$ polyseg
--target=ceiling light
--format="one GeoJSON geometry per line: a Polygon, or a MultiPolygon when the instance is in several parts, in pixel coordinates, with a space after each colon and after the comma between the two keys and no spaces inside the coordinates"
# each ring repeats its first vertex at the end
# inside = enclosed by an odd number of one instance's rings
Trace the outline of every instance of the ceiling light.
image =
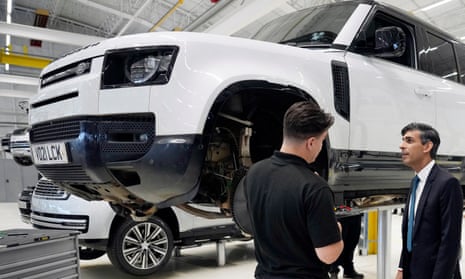
{"type": "MultiPolygon", "coordinates": [[[[11,2],[14,0],[8,0],[7,3],[7,9],[6,22],[7,24],[11,24],[11,16],[13,3],[11,2]]],[[[9,49],[11,42],[11,38],[9,34],[7,34],[6,37],[5,42],[6,46],[5,50],[5,54],[7,54],[9,53],[9,49]]],[[[9,64],[5,64],[5,71],[8,72],[9,70],[9,64]]]]}
{"type": "Polygon", "coordinates": [[[10,14],[11,16],[12,10],[12,5],[13,7],[12,0],[8,0],[7,3],[7,14],[10,14]]]}
{"type": "Polygon", "coordinates": [[[453,0],[445,0],[438,2],[424,7],[413,12],[418,12],[422,11],[423,12],[433,9],[437,7],[445,4],[452,1],[453,0]]]}

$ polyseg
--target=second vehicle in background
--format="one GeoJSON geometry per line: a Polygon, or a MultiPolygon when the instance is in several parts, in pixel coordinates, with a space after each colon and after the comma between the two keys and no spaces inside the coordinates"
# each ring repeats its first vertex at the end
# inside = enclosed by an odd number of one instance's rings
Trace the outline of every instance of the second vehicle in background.
{"type": "MultiPolygon", "coordinates": [[[[175,207],[162,209],[145,221],[137,221],[116,215],[108,202],[100,201],[87,201],[76,196],[70,194],[43,177],[38,183],[32,196],[30,221],[35,228],[76,230],[82,232],[79,236],[80,252],[80,258],[86,260],[95,259],[107,253],[112,264],[125,272],[135,275],[147,275],[155,272],[163,267],[169,260],[175,247],[180,247],[199,245],[203,243],[227,239],[244,239],[244,237],[231,218],[209,219],[192,215],[175,207]]],[[[219,208],[205,207],[201,209],[211,211],[213,215],[219,208]]]]}
{"type": "Polygon", "coordinates": [[[22,128],[18,129],[15,129],[12,133],[10,137],[9,146],[9,150],[11,153],[15,162],[22,166],[30,166],[33,164],[31,152],[31,147],[29,139],[29,132],[30,128],[22,128]]]}

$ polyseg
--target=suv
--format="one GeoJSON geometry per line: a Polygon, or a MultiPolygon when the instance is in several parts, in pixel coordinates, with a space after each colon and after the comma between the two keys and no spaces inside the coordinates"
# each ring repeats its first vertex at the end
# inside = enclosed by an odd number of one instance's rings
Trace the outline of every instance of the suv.
{"type": "Polygon", "coordinates": [[[283,114],[292,103],[304,100],[311,101],[335,115],[335,123],[330,130],[322,151],[312,167],[326,179],[333,190],[338,204],[347,204],[366,197],[379,196],[405,197],[412,174],[400,161],[400,129],[411,121],[427,122],[437,128],[443,141],[436,162],[446,167],[464,184],[465,130],[457,128],[457,121],[465,118],[463,103],[465,96],[465,45],[444,32],[398,9],[371,1],[343,1],[298,11],[278,18],[268,23],[251,39],[187,32],[145,33],[109,39],[77,50],[49,64],[41,73],[39,93],[31,100],[30,117],[32,145],[35,165],[42,174],[70,192],[88,200],[104,199],[112,202],[119,212],[137,218],[146,218],[158,210],[186,202],[220,205],[224,215],[229,215],[236,186],[251,164],[271,155],[281,144],[283,114]]]}
{"type": "MultiPolygon", "coordinates": [[[[246,239],[234,223],[231,218],[213,219],[199,218],[175,207],[167,208],[159,211],[145,221],[136,221],[116,215],[107,202],[99,201],[89,202],[70,194],[43,177],[37,185],[30,201],[30,222],[35,228],[44,229],[74,230],[79,231],[80,258],[84,260],[95,259],[107,253],[112,264],[125,272],[135,275],[147,275],[155,272],[160,269],[169,261],[174,247],[180,248],[188,246],[200,245],[207,242],[230,239],[246,239]]],[[[214,215],[219,208],[205,208],[214,215]]]]}
{"type": "Polygon", "coordinates": [[[31,153],[31,148],[29,138],[29,128],[21,128],[13,131],[10,138],[10,151],[13,157],[14,161],[20,165],[25,166],[29,166],[33,164],[31,153]]]}

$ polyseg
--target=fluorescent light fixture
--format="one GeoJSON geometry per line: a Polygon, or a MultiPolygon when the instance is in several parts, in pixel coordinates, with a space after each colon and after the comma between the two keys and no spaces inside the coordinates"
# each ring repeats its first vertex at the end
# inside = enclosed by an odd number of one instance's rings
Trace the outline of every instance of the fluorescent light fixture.
{"type": "Polygon", "coordinates": [[[7,13],[11,15],[12,9],[12,0],[7,0],[7,13]]]}
{"type": "MultiPolygon", "coordinates": [[[[7,0],[7,9],[6,22],[7,24],[11,24],[11,16],[13,3],[11,2],[14,0],[7,0]]],[[[9,49],[8,48],[11,43],[11,38],[9,34],[7,34],[6,37],[5,41],[6,45],[5,52],[7,54],[9,53],[9,49]]],[[[5,64],[5,71],[9,72],[9,64],[5,64]]]]}
{"type": "Polygon", "coordinates": [[[424,7],[415,11],[416,12],[420,12],[420,11],[424,12],[435,8],[437,7],[445,4],[452,1],[453,0],[444,0],[439,2],[438,2],[424,7]]]}

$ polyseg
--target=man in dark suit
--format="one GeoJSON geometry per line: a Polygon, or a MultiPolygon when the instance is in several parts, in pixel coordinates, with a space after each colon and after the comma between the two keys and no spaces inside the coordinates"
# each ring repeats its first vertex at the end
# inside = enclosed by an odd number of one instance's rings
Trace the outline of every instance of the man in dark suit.
{"type": "Polygon", "coordinates": [[[415,171],[415,177],[412,181],[410,192],[405,208],[402,223],[402,237],[403,243],[399,268],[395,279],[455,279],[460,278],[459,259],[461,240],[461,234],[463,195],[459,181],[445,170],[435,164],[435,158],[440,142],[439,133],[429,125],[418,123],[411,123],[402,129],[402,141],[400,145],[403,163],[415,171]]]}

